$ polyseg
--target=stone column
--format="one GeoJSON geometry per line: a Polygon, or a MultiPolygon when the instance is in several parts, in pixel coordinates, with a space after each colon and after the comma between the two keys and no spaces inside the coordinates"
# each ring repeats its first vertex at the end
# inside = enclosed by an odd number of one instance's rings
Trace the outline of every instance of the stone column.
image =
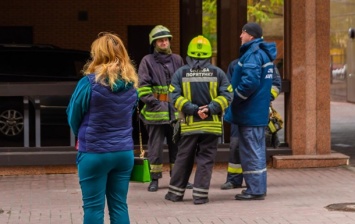
{"type": "Polygon", "coordinates": [[[240,36],[242,28],[247,21],[247,0],[217,0],[217,28],[218,32],[217,41],[218,45],[217,62],[218,66],[226,72],[229,64],[229,63],[239,57],[239,51],[241,44],[240,36]]]}
{"type": "MultiPolygon", "coordinates": [[[[239,49],[241,45],[240,36],[243,25],[247,22],[247,0],[217,0],[217,28],[218,32],[217,41],[218,46],[217,59],[217,64],[220,68],[226,72],[228,67],[229,63],[239,57],[239,49]]],[[[221,143],[230,142],[230,124],[226,122],[224,124],[224,135],[221,143]]]]}
{"type": "Polygon", "coordinates": [[[284,72],[285,76],[290,82],[290,93],[285,93],[286,123],[286,141],[293,152],[291,156],[274,156],[273,162],[273,166],[277,168],[323,167],[343,165],[347,165],[349,157],[341,154],[331,152],[330,131],[330,79],[329,75],[330,63],[329,39],[330,33],[330,1],[318,0],[285,0],[285,45],[284,72]]]}

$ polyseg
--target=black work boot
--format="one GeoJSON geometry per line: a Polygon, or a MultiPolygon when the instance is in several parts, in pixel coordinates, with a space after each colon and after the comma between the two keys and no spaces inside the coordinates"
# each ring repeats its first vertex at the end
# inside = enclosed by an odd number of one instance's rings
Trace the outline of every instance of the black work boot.
{"type": "Polygon", "coordinates": [[[150,192],[154,192],[158,191],[158,181],[157,179],[153,179],[149,185],[148,187],[148,191],[150,192]]]}
{"type": "Polygon", "coordinates": [[[207,198],[194,198],[193,201],[194,204],[197,205],[205,204],[209,202],[209,199],[207,198]]]}
{"type": "Polygon", "coordinates": [[[183,200],[183,196],[179,196],[169,192],[165,195],[165,199],[173,202],[178,202],[183,200]]]}

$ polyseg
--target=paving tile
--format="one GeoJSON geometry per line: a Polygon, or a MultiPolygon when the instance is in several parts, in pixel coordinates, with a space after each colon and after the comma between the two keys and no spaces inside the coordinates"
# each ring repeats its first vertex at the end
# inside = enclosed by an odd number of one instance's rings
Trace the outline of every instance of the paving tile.
{"type": "MultiPolygon", "coordinates": [[[[136,183],[131,183],[128,198],[129,213],[132,224],[237,224],[279,224],[324,224],[331,223],[338,224],[355,223],[355,212],[330,211],[325,208],[329,204],[355,202],[355,188],[349,186],[355,186],[355,171],[346,167],[297,169],[268,169],[268,190],[266,199],[262,201],[234,201],[234,196],[242,189],[220,190],[219,186],[224,182],[226,173],[226,165],[219,164],[213,172],[209,196],[210,202],[203,205],[194,205],[192,199],[192,191],[188,189],[183,202],[171,202],[163,199],[168,190],[169,174],[166,170],[163,174],[163,178],[160,182],[161,189],[157,192],[147,192],[148,184],[136,183]]],[[[76,174],[53,174],[49,175],[0,176],[0,223],[5,224],[33,223],[40,224],[67,223],[78,224],[82,223],[81,193],[76,174]]],[[[105,211],[105,223],[109,223],[108,211],[105,211]]],[[[193,181],[193,174],[190,180],[193,181]]]]}

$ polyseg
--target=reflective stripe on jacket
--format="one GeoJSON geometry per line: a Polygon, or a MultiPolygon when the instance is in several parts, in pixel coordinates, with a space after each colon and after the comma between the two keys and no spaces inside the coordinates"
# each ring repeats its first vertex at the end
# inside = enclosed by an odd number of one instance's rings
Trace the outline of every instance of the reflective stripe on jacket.
{"type": "Polygon", "coordinates": [[[173,77],[169,90],[171,100],[176,109],[184,114],[183,122],[181,122],[181,134],[209,134],[222,135],[222,125],[221,116],[224,110],[228,107],[232,97],[232,88],[224,72],[219,68],[211,64],[208,59],[199,61],[200,65],[200,69],[192,69],[191,65],[196,65],[197,62],[187,56],[188,64],[177,70],[173,77]],[[209,117],[203,120],[198,116],[196,114],[198,108],[207,105],[209,109],[209,117]]]}
{"type": "Polygon", "coordinates": [[[139,82],[138,95],[140,99],[144,104],[140,114],[140,118],[142,119],[145,124],[168,124],[172,120],[176,119],[177,113],[173,106],[169,105],[169,103],[164,96],[160,98],[157,96],[164,94],[168,95],[168,87],[171,81],[173,74],[179,67],[183,66],[184,62],[180,56],[176,54],[166,55],[167,60],[163,62],[158,60],[159,53],[155,52],[152,54],[146,55],[142,60],[139,66],[138,75],[139,73],[139,82]]]}
{"type": "Polygon", "coordinates": [[[273,62],[276,56],[276,44],[264,42],[261,38],[258,38],[242,45],[240,50],[241,56],[237,64],[235,65],[231,83],[234,91],[234,97],[232,102],[225,115],[225,121],[242,126],[267,126],[269,118],[270,92],[272,86],[274,70],[273,62]]]}

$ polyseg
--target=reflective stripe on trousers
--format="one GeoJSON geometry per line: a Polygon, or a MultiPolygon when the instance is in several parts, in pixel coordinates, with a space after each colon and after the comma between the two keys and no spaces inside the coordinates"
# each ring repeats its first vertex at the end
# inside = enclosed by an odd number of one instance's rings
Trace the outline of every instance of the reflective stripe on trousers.
{"type": "Polygon", "coordinates": [[[149,160],[151,167],[151,171],[152,179],[158,179],[162,177],[163,157],[164,140],[167,139],[168,148],[169,156],[169,160],[170,164],[174,164],[176,157],[177,151],[177,147],[172,141],[173,128],[168,124],[164,124],[160,125],[145,125],[149,136],[148,143],[148,152],[147,156],[149,160]]]}
{"type": "Polygon", "coordinates": [[[193,198],[207,198],[212,174],[215,157],[216,157],[218,141],[218,136],[216,135],[200,134],[202,135],[183,135],[179,142],[179,148],[177,156],[170,181],[169,188],[169,193],[175,194],[179,196],[183,196],[185,190],[194,165],[194,161],[196,160],[196,167],[195,178],[193,184],[193,198]]]}
{"type": "Polygon", "coordinates": [[[234,185],[242,185],[243,181],[243,177],[240,159],[239,150],[238,128],[238,126],[234,124],[231,124],[230,148],[228,169],[227,178],[226,182],[230,182],[234,185]]]}

